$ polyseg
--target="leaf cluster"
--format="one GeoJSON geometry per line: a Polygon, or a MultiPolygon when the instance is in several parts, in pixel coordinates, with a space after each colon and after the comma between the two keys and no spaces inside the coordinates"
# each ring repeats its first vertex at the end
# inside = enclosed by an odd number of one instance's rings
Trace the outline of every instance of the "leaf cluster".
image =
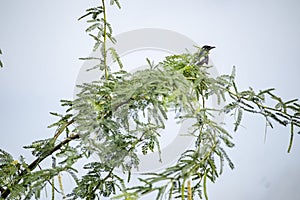
{"type": "MultiPolygon", "coordinates": [[[[116,51],[113,47],[107,48],[107,40],[110,40],[113,44],[116,43],[116,39],[113,36],[113,31],[110,23],[107,21],[106,12],[105,0],[102,0],[102,5],[95,7],[90,8],[86,10],[86,13],[77,20],[80,20],[84,18],[91,17],[91,19],[88,19],[87,22],[89,25],[86,31],[89,35],[95,42],[93,49],[95,52],[101,45],[101,57],[91,57],[79,58],[82,60],[96,60],[100,63],[90,68],[89,70],[96,69],[100,69],[101,71],[105,71],[105,78],[108,78],[108,71],[109,71],[107,63],[107,54],[110,53],[112,58],[115,63],[116,61],[122,70],[122,66],[123,67],[119,57],[116,51]]],[[[118,0],[111,0],[110,3],[112,5],[116,4],[118,8],[121,8],[120,4],[118,0]]]]}

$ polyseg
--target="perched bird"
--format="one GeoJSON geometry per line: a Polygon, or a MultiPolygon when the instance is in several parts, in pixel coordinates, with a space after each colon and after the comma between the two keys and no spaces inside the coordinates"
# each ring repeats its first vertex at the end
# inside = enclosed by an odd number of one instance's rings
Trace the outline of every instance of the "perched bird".
{"type": "Polygon", "coordinates": [[[205,64],[208,64],[209,59],[208,57],[209,51],[212,49],[216,47],[212,46],[204,45],[201,49],[198,56],[200,60],[196,63],[196,65],[201,66],[205,64]]]}

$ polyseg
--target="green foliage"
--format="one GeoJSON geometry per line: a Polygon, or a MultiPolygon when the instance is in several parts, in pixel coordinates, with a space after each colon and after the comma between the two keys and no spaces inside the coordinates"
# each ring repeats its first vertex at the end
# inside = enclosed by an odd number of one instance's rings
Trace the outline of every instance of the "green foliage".
{"type": "Polygon", "coordinates": [[[119,0],[110,0],[110,5],[112,5],[116,4],[119,9],[121,8],[121,6],[119,2],[119,0]]]}
{"type": "MultiPolygon", "coordinates": [[[[13,160],[11,156],[7,153],[1,150],[0,161],[1,159],[0,171],[1,177],[0,181],[1,187],[1,197],[6,198],[5,196],[9,190],[9,195],[7,199],[30,199],[33,197],[36,199],[40,198],[41,191],[45,188],[47,184],[51,184],[50,180],[58,176],[63,171],[73,170],[67,166],[59,165],[58,166],[54,165],[50,168],[46,169],[39,168],[39,170],[32,170],[32,164],[27,164],[22,156],[19,160],[13,160]]],[[[60,191],[55,188],[58,192],[60,191]]]]}
{"type": "Polygon", "coordinates": [[[121,178],[116,175],[112,173],[113,168],[110,168],[106,165],[101,163],[95,162],[84,165],[84,169],[85,169],[89,170],[87,174],[83,176],[81,180],[77,182],[77,186],[70,195],[67,195],[72,199],[76,199],[80,198],[87,199],[96,199],[96,196],[99,200],[102,197],[108,197],[114,194],[116,194],[116,187],[122,187],[120,186],[123,182],[122,178],[121,178]],[[107,173],[105,177],[102,177],[103,173],[107,173]]]}
{"type": "MultiPolygon", "coordinates": [[[[169,56],[156,65],[147,59],[150,68],[132,73],[126,72],[115,49],[106,47],[107,39],[116,42],[112,35],[111,25],[107,22],[105,1],[101,0],[101,5],[87,9],[85,14],[78,19],[88,18],[88,27],[85,31],[95,40],[94,51],[100,48],[100,57],[86,57],[81,60],[97,60],[98,64],[90,69],[98,68],[105,73],[98,81],[77,86],[82,89],[75,100],[61,100],[62,106],[66,107],[66,114],[49,113],[59,119],[48,128],[56,128],[54,135],[50,138],[36,141],[24,147],[31,150],[32,154],[35,158],[32,162],[26,162],[22,155],[18,161],[4,150],[0,150],[0,185],[1,199],[21,199],[40,198],[42,190],[50,187],[53,200],[57,193],[68,199],[100,199],[105,196],[114,199],[137,200],[147,193],[156,192],[156,199],[208,199],[207,181],[215,182],[222,173],[226,163],[232,170],[235,166],[225,151],[229,148],[233,148],[232,133],[226,129],[225,125],[216,122],[215,115],[228,115],[234,117],[233,131],[237,131],[242,122],[244,113],[263,116],[266,121],[266,126],[274,127],[273,122],[290,127],[290,141],[287,152],[291,151],[295,129],[300,127],[300,105],[297,99],[285,101],[274,93],[273,88],[256,92],[251,87],[247,90],[239,91],[235,79],[235,66],[230,75],[221,75],[217,77],[210,76],[210,66],[205,65],[210,52],[200,47],[195,47],[195,52],[169,56]],[[133,169],[139,167],[138,149],[144,154],[157,150],[160,153],[159,133],[165,128],[165,123],[170,112],[176,113],[175,120],[179,123],[192,118],[193,123],[185,134],[192,136],[195,142],[193,147],[183,152],[174,165],[155,173],[148,173],[139,177],[140,185],[130,186],[131,173],[133,169]],[[65,195],[62,180],[62,174],[68,174],[73,178],[76,185],[70,194],[65,195]],[[98,156],[99,162],[90,162],[82,167],[84,174],[80,177],[78,171],[78,160],[88,158],[93,155],[98,156]],[[120,71],[112,74],[106,61],[109,54],[120,67],[120,71]],[[215,97],[222,108],[209,107],[208,102],[215,97]],[[42,168],[40,163],[51,160],[52,165],[42,168]],[[126,178],[119,176],[116,172],[117,168],[122,170],[126,178]],[[274,106],[270,106],[265,103],[273,100],[274,106]]],[[[116,0],[110,0],[110,4],[120,8],[120,3],[116,0]]]]}
{"type": "MultiPolygon", "coordinates": [[[[3,66],[3,64],[1,60],[0,61],[0,68],[4,67],[3,66]]],[[[2,52],[0,48],[0,55],[2,55],[2,52]]]]}
{"type": "MultiPolygon", "coordinates": [[[[111,25],[107,22],[105,0],[102,0],[100,6],[90,8],[86,10],[86,14],[85,14],[78,19],[79,20],[80,20],[84,18],[90,17],[92,18],[86,21],[89,25],[86,31],[89,35],[91,37],[95,40],[95,45],[94,43],[93,51],[96,51],[101,45],[101,58],[93,58],[89,57],[85,58],[80,58],[84,60],[90,59],[94,59],[99,60],[99,64],[96,65],[90,68],[93,69],[100,69],[100,70],[105,72],[105,75],[106,79],[108,78],[109,68],[106,62],[107,60],[107,55],[108,51],[106,46],[107,40],[108,38],[112,43],[116,43],[116,39],[112,36],[113,34],[111,25]]],[[[109,50],[112,56],[113,60],[117,62],[122,70],[122,66],[123,67],[118,55],[117,54],[114,48],[110,47],[109,50]]],[[[116,4],[118,8],[121,8],[120,4],[118,0],[110,0],[110,4],[112,5],[116,4]]]]}
{"type": "Polygon", "coordinates": [[[185,110],[188,103],[195,102],[194,96],[186,92],[190,87],[189,83],[185,80],[183,76],[175,71],[155,69],[148,69],[150,70],[139,71],[133,74],[123,73],[112,74],[108,80],[104,80],[81,86],[82,90],[75,101],[73,107],[77,112],[75,119],[77,123],[76,129],[79,131],[83,142],[87,144],[86,148],[93,152],[98,152],[102,162],[106,163],[110,163],[111,167],[121,167],[125,170],[129,170],[133,167],[138,167],[137,155],[135,152],[136,146],[142,146],[144,154],[149,150],[153,151],[155,145],[159,149],[158,137],[160,129],[164,128],[164,122],[167,118],[168,107],[172,106],[177,109],[185,110]],[[125,158],[131,161],[128,163],[124,163],[125,158]]]}

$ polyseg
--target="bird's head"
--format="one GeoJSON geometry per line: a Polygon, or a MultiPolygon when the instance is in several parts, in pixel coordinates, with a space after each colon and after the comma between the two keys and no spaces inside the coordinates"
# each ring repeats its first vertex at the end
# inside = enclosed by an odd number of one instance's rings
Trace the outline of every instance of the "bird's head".
{"type": "Polygon", "coordinates": [[[205,45],[201,48],[204,50],[210,51],[212,49],[216,47],[214,46],[205,45]]]}

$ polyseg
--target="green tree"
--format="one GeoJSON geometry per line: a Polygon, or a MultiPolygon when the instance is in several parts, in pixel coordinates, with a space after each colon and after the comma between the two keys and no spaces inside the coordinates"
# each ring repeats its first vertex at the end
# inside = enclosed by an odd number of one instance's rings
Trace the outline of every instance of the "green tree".
{"type": "MultiPolygon", "coordinates": [[[[60,119],[49,127],[57,127],[54,136],[43,140],[34,141],[31,145],[24,147],[31,150],[36,159],[30,163],[26,162],[24,156],[17,160],[4,150],[0,150],[0,190],[2,199],[21,199],[40,198],[42,190],[49,184],[52,189],[52,200],[57,192],[67,199],[99,199],[103,197],[131,200],[138,199],[147,193],[156,192],[158,199],[172,199],[176,198],[192,200],[197,197],[208,199],[206,184],[209,179],[213,183],[222,173],[225,162],[233,169],[234,165],[227,154],[225,148],[233,148],[232,134],[225,129],[224,125],[216,122],[214,116],[221,114],[232,116],[235,121],[233,125],[236,132],[239,127],[244,113],[264,116],[267,126],[273,127],[274,122],[289,128],[290,134],[289,153],[293,143],[294,132],[300,127],[300,105],[297,99],[285,101],[274,93],[274,88],[256,91],[251,88],[240,92],[235,81],[235,67],[229,75],[221,75],[217,77],[210,77],[207,61],[209,54],[207,47],[195,47],[195,52],[169,56],[157,64],[153,64],[148,60],[149,68],[132,73],[127,72],[123,66],[117,53],[113,48],[107,46],[108,41],[115,43],[111,26],[107,20],[106,1],[102,0],[100,5],[87,9],[85,14],[78,19],[87,19],[88,27],[85,31],[95,40],[94,51],[100,48],[101,56],[81,58],[83,60],[97,60],[98,64],[90,68],[103,71],[103,76],[97,81],[80,85],[80,92],[75,100],[61,100],[62,106],[66,107],[66,114],[50,113],[60,119]],[[177,117],[173,119],[179,122],[189,119],[194,119],[189,134],[195,138],[195,146],[183,152],[176,164],[165,169],[158,173],[149,173],[139,178],[141,184],[134,186],[129,186],[132,169],[139,167],[139,159],[136,151],[140,146],[144,154],[160,148],[159,139],[161,130],[165,128],[165,122],[168,112],[175,112],[177,117]],[[73,177],[76,184],[71,194],[65,194],[61,178],[61,173],[68,173],[73,177]],[[99,162],[90,162],[81,167],[87,172],[83,176],[78,175],[77,161],[88,158],[93,154],[98,154],[99,162]],[[120,68],[118,72],[112,73],[109,68],[107,60],[110,55],[120,68]],[[209,107],[207,103],[215,95],[219,103],[224,102],[224,106],[218,109],[209,107]],[[42,169],[40,164],[46,159],[52,159],[52,165],[42,169]],[[122,169],[127,178],[122,177],[115,172],[117,168],[122,169]],[[265,103],[273,100],[274,106],[265,103]],[[133,120],[133,124],[128,123],[133,120]]],[[[120,8],[119,0],[111,0],[110,4],[120,8]]]]}

